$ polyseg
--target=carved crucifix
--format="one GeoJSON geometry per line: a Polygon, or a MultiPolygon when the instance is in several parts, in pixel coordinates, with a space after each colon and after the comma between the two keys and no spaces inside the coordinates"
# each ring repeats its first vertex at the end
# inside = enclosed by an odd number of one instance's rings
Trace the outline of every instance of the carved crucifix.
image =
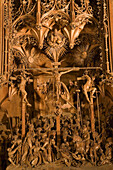
{"type": "Polygon", "coordinates": [[[56,122],[57,136],[57,146],[60,146],[60,122],[61,108],[61,104],[59,100],[60,99],[61,89],[61,76],[70,72],[74,70],[73,68],[69,69],[68,67],[66,71],[59,72],[58,67],[60,64],[59,62],[54,62],[53,65],[54,69],[52,70],[50,71],[52,72],[45,71],[41,71],[41,72],[52,75],[54,77],[54,81],[56,89],[56,99],[57,97],[56,102],[56,109],[57,107],[56,111],[57,109],[56,118],[56,122]]]}
{"type": "Polygon", "coordinates": [[[27,93],[25,89],[27,81],[28,82],[32,82],[34,81],[30,78],[31,74],[27,72],[24,70],[21,72],[21,75],[18,75],[14,77],[13,76],[9,78],[12,80],[17,80],[18,77],[19,79],[20,77],[21,81],[19,85],[18,85],[20,93],[21,91],[22,99],[22,137],[26,136],[25,135],[25,118],[26,108],[26,104],[31,107],[31,104],[28,102],[27,97],[27,93]]]}
{"type": "Polygon", "coordinates": [[[94,83],[95,77],[92,77],[92,78],[88,75],[86,74],[81,77],[77,78],[77,80],[87,80],[84,86],[83,87],[83,91],[86,97],[86,98],[90,105],[91,115],[91,128],[94,139],[95,139],[95,123],[94,112],[94,108],[93,103],[94,93],[96,92],[96,88],[94,87],[94,83]],[[90,97],[89,99],[88,92],[90,92],[90,97]]]}

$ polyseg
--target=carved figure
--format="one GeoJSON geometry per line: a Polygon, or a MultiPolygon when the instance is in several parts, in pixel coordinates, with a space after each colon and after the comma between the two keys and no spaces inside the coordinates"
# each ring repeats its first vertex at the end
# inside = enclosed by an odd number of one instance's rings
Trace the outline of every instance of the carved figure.
{"type": "MultiPolygon", "coordinates": [[[[21,80],[20,84],[18,84],[19,89],[22,94],[23,98],[23,99],[26,103],[27,105],[31,107],[31,104],[28,102],[27,97],[27,93],[25,89],[27,81],[28,82],[33,82],[33,81],[30,77],[31,74],[26,72],[27,71],[23,71],[22,73],[21,71],[21,75],[18,75],[14,77],[12,75],[10,78],[11,80],[15,80],[16,81],[19,77],[21,80]]],[[[14,89],[15,85],[11,85],[10,90],[9,88],[9,93],[10,95],[14,95],[16,93],[16,89],[15,87],[14,89]]]]}
{"type": "Polygon", "coordinates": [[[103,151],[101,147],[102,140],[103,139],[99,137],[101,136],[97,134],[99,133],[95,132],[95,141],[91,141],[90,154],[92,164],[96,165],[99,160],[98,154],[100,153],[103,157],[103,151]]]}
{"type": "Polygon", "coordinates": [[[94,87],[94,83],[95,77],[92,77],[92,80],[91,77],[88,75],[86,74],[81,77],[76,79],[79,80],[87,80],[86,84],[83,86],[83,91],[85,95],[88,102],[91,103],[90,98],[89,100],[88,92],[91,92],[91,97],[94,97],[94,92],[95,94],[96,88],[94,87]]]}
{"type": "Polygon", "coordinates": [[[38,139],[36,139],[35,144],[33,147],[33,159],[31,163],[32,166],[34,167],[40,165],[42,163],[41,152],[40,148],[41,149],[40,143],[38,139]]]}
{"type": "Polygon", "coordinates": [[[76,160],[83,160],[81,161],[85,160],[85,156],[84,158],[85,154],[85,143],[79,135],[77,130],[76,133],[74,131],[73,137],[73,141],[74,145],[75,153],[72,153],[73,158],[76,160]]]}
{"type": "Polygon", "coordinates": [[[112,138],[109,137],[106,141],[105,148],[105,159],[102,163],[102,164],[106,164],[106,163],[110,164],[111,163],[112,155],[112,146],[113,142],[112,138]]]}
{"type": "Polygon", "coordinates": [[[62,157],[62,162],[63,160],[65,164],[69,167],[70,167],[72,162],[72,158],[69,150],[70,150],[69,144],[67,143],[62,143],[62,144],[60,148],[60,152],[62,157]]]}
{"type": "Polygon", "coordinates": [[[14,166],[19,163],[19,162],[21,158],[21,154],[22,144],[22,140],[18,138],[20,137],[17,135],[15,135],[14,138],[13,142],[12,140],[13,145],[11,146],[12,147],[7,149],[9,158],[8,159],[14,166]],[[18,158],[17,156],[18,154],[18,158]]]}
{"type": "MultiPolygon", "coordinates": [[[[21,92],[23,96],[24,101],[25,101],[28,106],[30,106],[32,105],[28,102],[27,97],[27,92],[25,90],[26,83],[29,81],[30,82],[34,81],[33,80],[32,81],[28,75],[28,78],[24,72],[22,73],[21,74],[21,83],[19,85],[19,89],[21,92]]],[[[27,72],[27,74],[28,74],[28,73],[27,72]]]]}
{"type": "Polygon", "coordinates": [[[88,117],[86,115],[84,118],[82,129],[79,129],[76,122],[77,121],[76,114],[70,117],[62,115],[61,116],[61,127],[62,141],[60,146],[60,150],[56,145],[56,130],[52,130],[56,128],[56,123],[54,118],[52,117],[42,117],[38,118],[38,124],[36,123],[37,121],[35,120],[35,127],[32,123],[31,125],[28,121],[29,129],[29,131],[28,131],[22,145],[22,141],[20,138],[20,134],[18,134],[18,128],[17,130],[17,134],[14,138],[11,148],[8,149],[9,161],[14,165],[21,163],[23,166],[23,163],[28,165],[29,166],[36,167],[42,164],[42,163],[47,164],[55,161],[62,162],[66,164],[66,166],[70,167],[72,165],[77,167],[84,163],[87,160],[91,159],[91,163],[94,165],[99,165],[97,166],[103,165],[109,163],[111,163],[112,155],[112,138],[107,138],[105,145],[102,143],[104,139],[100,136],[103,134],[97,134],[99,133],[95,132],[95,140],[92,140],[91,137],[90,132],[91,134],[91,129],[89,125],[88,117]],[[102,145],[105,147],[105,152],[103,152],[102,145]],[[58,152],[62,156],[58,157],[58,152]],[[58,160],[56,159],[61,158],[58,160]]]}
{"type": "Polygon", "coordinates": [[[43,109],[44,111],[46,107],[47,93],[47,85],[46,81],[45,83],[40,81],[40,80],[37,79],[37,87],[36,91],[40,98],[39,108],[40,110],[40,114],[43,115],[43,109]]]}
{"type": "Polygon", "coordinates": [[[87,126],[85,124],[83,127],[83,139],[85,143],[85,153],[87,153],[89,151],[90,147],[90,131],[89,131],[87,126]]]}
{"type": "Polygon", "coordinates": [[[27,154],[30,153],[30,155],[32,155],[32,151],[34,142],[35,142],[35,138],[34,138],[36,134],[35,135],[34,128],[33,124],[29,124],[29,130],[24,140],[23,145],[23,152],[24,150],[22,157],[22,162],[26,162],[27,158],[27,154]]]}
{"type": "MultiPolygon", "coordinates": [[[[42,164],[47,164],[55,161],[59,159],[69,167],[72,165],[78,166],[90,158],[92,164],[97,165],[103,165],[106,163],[111,163],[113,151],[112,147],[113,141],[109,137],[112,130],[107,127],[109,120],[106,113],[109,109],[104,110],[102,107],[102,114],[107,121],[105,122],[106,126],[100,126],[99,130],[100,134],[94,132],[98,130],[97,125],[97,116],[94,117],[94,111],[99,111],[100,97],[97,103],[97,109],[93,100],[97,86],[102,94],[104,94],[104,84],[113,86],[113,74],[108,72],[112,71],[112,64],[108,61],[113,59],[108,54],[108,42],[110,44],[108,34],[107,36],[109,25],[107,19],[105,0],[100,5],[100,0],[97,0],[98,10],[98,16],[94,15],[92,13],[92,7],[88,4],[92,4],[92,0],[77,0],[77,3],[73,0],[18,0],[19,2],[15,0],[5,0],[0,6],[5,8],[0,11],[0,22],[2,21],[0,33],[3,38],[0,42],[0,53],[3,54],[0,58],[0,86],[9,83],[9,100],[11,100],[14,95],[19,92],[22,97],[22,119],[18,124],[22,137],[18,132],[18,128],[10,147],[8,151],[9,160],[13,165],[26,164],[31,167],[35,167],[42,164]],[[39,94],[34,97],[35,101],[34,103],[36,107],[31,109],[26,107],[26,105],[32,107],[28,100],[28,94],[26,90],[27,83],[34,82],[31,78],[32,74],[24,70],[32,71],[34,80],[35,80],[35,76],[39,76],[36,89],[32,88],[39,94]],[[88,103],[87,110],[81,98],[81,92],[76,80],[86,80],[82,87],[84,94],[88,103]],[[69,81],[69,89],[62,80],[64,75],[73,71],[79,71],[75,74],[69,75],[73,79],[69,81]],[[107,73],[104,80],[104,76],[98,78],[102,81],[96,82],[98,76],[93,76],[94,70],[99,69],[99,76],[101,74],[100,70],[105,68],[107,73]],[[70,49],[68,52],[73,53],[71,63],[67,66],[68,63],[63,55],[70,49]],[[89,58],[88,57],[96,48],[98,53],[96,62],[93,65],[92,61],[96,56],[96,52],[93,56],[90,62],[86,63],[89,58]],[[49,115],[44,116],[43,111],[47,110],[47,103],[50,98],[51,100],[51,110],[48,111],[49,115]],[[85,68],[91,71],[92,77],[87,74],[77,78],[85,68]],[[51,82],[47,82],[45,78],[42,83],[40,80],[43,74],[50,75],[51,82]],[[99,47],[100,45],[104,46],[105,43],[106,47],[104,57],[99,54],[103,47],[99,47]],[[101,61],[97,64],[100,68],[96,67],[96,63],[99,58],[104,63],[102,68],[101,61]],[[100,43],[105,30],[105,42],[100,43]],[[77,67],[73,68],[74,65],[85,66],[91,66],[89,67],[77,67]],[[41,115],[41,117],[36,106],[38,102],[41,115]],[[89,36],[94,37],[95,34],[98,39],[94,38],[89,39],[89,36]],[[87,25],[91,18],[92,25],[87,25]],[[100,31],[99,30],[100,26],[102,31],[101,36],[99,36],[100,31]],[[93,26],[97,28],[91,33],[93,26]],[[75,43],[78,47],[73,50],[75,43]],[[91,117],[91,124],[89,121],[89,117],[91,117]],[[15,13],[15,17],[10,17],[15,13]],[[101,17],[104,21],[99,21],[101,17]],[[50,95],[49,92],[49,88],[48,83],[50,86],[50,95]],[[70,108],[74,108],[73,113],[70,108]],[[34,116],[34,120],[29,118],[34,116]],[[55,113],[52,118],[52,113],[55,113]],[[75,56],[76,50],[78,52],[75,56]],[[65,63],[67,67],[65,69],[65,63]],[[84,115],[88,115],[88,118],[84,115]],[[105,26],[103,30],[103,25],[105,26]]],[[[0,142],[3,143],[7,135],[8,131],[3,131],[0,126],[0,142]]],[[[2,111],[2,104],[5,99],[3,98],[0,102],[0,114],[2,111]]],[[[14,127],[10,130],[15,134],[14,127]]],[[[99,125],[102,125],[102,118],[99,125]]],[[[68,80],[64,79],[68,84],[68,80]]]]}

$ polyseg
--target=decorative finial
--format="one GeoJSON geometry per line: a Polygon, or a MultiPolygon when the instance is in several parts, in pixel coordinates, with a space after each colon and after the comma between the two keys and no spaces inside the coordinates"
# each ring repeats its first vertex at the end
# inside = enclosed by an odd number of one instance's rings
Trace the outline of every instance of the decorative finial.
{"type": "Polygon", "coordinates": [[[85,4],[89,4],[90,3],[89,0],[84,0],[85,4]]]}

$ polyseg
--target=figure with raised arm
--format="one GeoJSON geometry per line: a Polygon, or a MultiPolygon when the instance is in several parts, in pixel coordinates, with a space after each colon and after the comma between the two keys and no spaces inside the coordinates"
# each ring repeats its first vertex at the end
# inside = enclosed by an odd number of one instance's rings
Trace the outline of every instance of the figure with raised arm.
{"type": "Polygon", "coordinates": [[[82,77],[78,77],[77,80],[86,80],[86,82],[83,86],[83,91],[85,95],[88,102],[91,103],[90,99],[92,96],[94,99],[94,93],[96,92],[96,88],[94,86],[94,82],[95,78],[93,75],[92,79],[88,74],[84,74],[82,77]],[[89,91],[91,94],[91,95],[89,99],[88,93],[89,91]]]}
{"type": "MultiPolygon", "coordinates": [[[[33,80],[31,78],[31,73],[25,72],[27,71],[22,71],[20,75],[15,76],[11,76],[10,79],[16,81],[19,77],[20,79],[20,83],[18,83],[19,90],[23,96],[23,98],[27,105],[31,107],[31,104],[28,102],[27,97],[27,93],[25,89],[27,81],[28,82],[33,82],[33,80]]],[[[14,85],[11,85],[13,86],[9,89],[14,88],[8,92],[12,94],[13,91],[15,92],[13,95],[16,93],[14,90],[15,90],[14,87],[14,85]]]]}

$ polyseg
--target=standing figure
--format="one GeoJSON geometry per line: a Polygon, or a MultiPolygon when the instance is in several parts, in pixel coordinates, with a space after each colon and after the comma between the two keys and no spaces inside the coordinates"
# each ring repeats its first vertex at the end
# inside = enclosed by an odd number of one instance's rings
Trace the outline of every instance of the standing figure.
{"type": "Polygon", "coordinates": [[[7,149],[9,158],[8,159],[11,163],[11,164],[15,166],[17,164],[18,164],[21,158],[21,153],[22,145],[22,141],[19,137],[17,133],[14,137],[14,140],[11,142],[13,143],[11,147],[12,148],[9,148],[7,149]]]}
{"type": "Polygon", "coordinates": [[[42,162],[41,153],[40,148],[41,150],[40,141],[37,139],[36,138],[35,145],[33,147],[33,161],[32,159],[31,164],[33,167],[41,164],[42,162]]]}
{"type": "Polygon", "coordinates": [[[45,82],[46,83],[43,82],[39,79],[37,79],[37,86],[36,93],[38,94],[39,98],[39,108],[41,117],[45,112],[46,108],[47,92],[47,83],[45,82]]]}
{"type": "Polygon", "coordinates": [[[25,161],[29,162],[28,159],[28,153],[29,155],[29,159],[31,159],[32,155],[33,146],[35,142],[35,137],[36,135],[34,131],[34,125],[33,124],[29,124],[29,131],[28,131],[25,139],[24,140],[23,145],[23,149],[22,162],[27,162],[25,161]]]}

